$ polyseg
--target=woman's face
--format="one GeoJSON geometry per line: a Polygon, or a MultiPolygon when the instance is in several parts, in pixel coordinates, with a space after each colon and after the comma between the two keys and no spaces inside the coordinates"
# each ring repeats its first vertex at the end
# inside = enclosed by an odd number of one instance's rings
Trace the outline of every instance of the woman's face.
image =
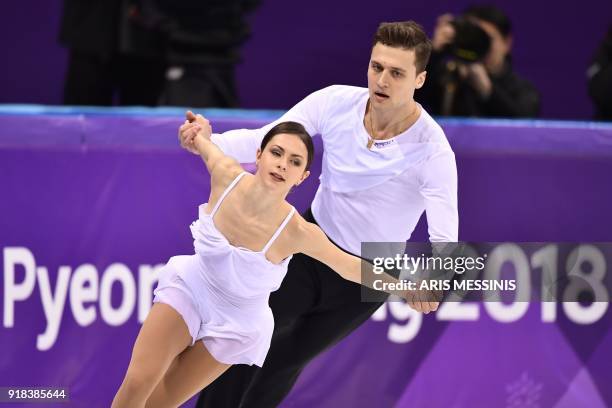
{"type": "Polygon", "coordinates": [[[309,173],[306,169],[308,154],[306,146],[298,136],[292,134],[280,133],[271,138],[262,151],[258,149],[256,162],[258,167],[257,174],[260,175],[265,184],[274,190],[279,189],[288,191],[294,186],[298,185],[308,177],[309,173]]]}

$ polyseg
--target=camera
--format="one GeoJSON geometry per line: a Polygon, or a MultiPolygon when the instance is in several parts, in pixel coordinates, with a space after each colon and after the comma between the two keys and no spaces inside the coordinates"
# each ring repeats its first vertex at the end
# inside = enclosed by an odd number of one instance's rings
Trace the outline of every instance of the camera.
{"type": "Polygon", "coordinates": [[[450,21],[456,33],[453,41],[448,47],[448,52],[456,59],[461,62],[470,63],[482,61],[489,51],[491,41],[489,35],[479,26],[475,23],[464,17],[460,17],[450,21]]]}

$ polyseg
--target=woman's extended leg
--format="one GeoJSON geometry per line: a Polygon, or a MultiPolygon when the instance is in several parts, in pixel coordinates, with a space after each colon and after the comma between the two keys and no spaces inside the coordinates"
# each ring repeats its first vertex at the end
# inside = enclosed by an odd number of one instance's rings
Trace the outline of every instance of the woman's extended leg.
{"type": "Polygon", "coordinates": [[[230,365],[221,363],[214,359],[204,345],[202,341],[197,341],[193,347],[189,347],[175,358],[163,379],[157,385],[147,402],[146,407],[157,408],[176,407],[185,402],[191,397],[211,383],[230,367],[230,365]]]}
{"type": "Polygon", "coordinates": [[[136,340],[127,372],[122,384],[113,401],[112,408],[129,407],[144,407],[145,403],[157,384],[161,380],[174,359],[192,342],[187,326],[180,314],[170,306],[162,303],[154,303],[142,327],[136,340]]]}

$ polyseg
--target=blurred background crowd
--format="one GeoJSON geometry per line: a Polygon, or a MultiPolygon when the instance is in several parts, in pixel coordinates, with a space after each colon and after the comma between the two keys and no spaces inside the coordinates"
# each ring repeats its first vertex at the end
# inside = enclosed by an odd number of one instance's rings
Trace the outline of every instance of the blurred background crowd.
{"type": "Polygon", "coordinates": [[[334,83],[364,86],[370,35],[380,21],[418,20],[428,31],[435,47],[429,64],[426,86],[414,96],[429,112],[439,116],[584,119],[612,120],[612,8],[601,1],[587,2],[579,9],[520,1],[507,4],[501,2],[475,5],[466,1],[414,4],[385,0],[367,8],[340,1],[331,3],[318,0],[294,6],[277,0],[52,0],[44,4],[6,4],[1,26],[4,58],[0,103],[28,103],[107,106],[116,105],[268,108],[287,109],[312,91],[334,83]]]}

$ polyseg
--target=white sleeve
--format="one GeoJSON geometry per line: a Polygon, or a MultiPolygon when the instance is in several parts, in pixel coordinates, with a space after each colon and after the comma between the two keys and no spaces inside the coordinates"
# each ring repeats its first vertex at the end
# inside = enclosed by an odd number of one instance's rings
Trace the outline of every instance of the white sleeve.
{"type": "Polygon", "coordinates": [[[420,173],[420,191],[425,201],[425,208],[430,242],[458,242],[457,178],[457,171],[454,153],[447,148],[431,156],[424,164],[420,173]]]}
{"type": "Polygon", "coordinates": [[[230,156],[242,163],[250,163],[255,161],[255,154],[260,145],[262,140],[267,132],[278,123],[286,121],[294,121],[303,125],[308,133],[312,136],[322,133],[321,125],[324,121],[323,116],[328,99],[330,87],[329,87],[310,94],[275,121],[259,129],[240,129],[228,131],[221,134],[212,134],[212,140],[225,154],[230,156]]]}

